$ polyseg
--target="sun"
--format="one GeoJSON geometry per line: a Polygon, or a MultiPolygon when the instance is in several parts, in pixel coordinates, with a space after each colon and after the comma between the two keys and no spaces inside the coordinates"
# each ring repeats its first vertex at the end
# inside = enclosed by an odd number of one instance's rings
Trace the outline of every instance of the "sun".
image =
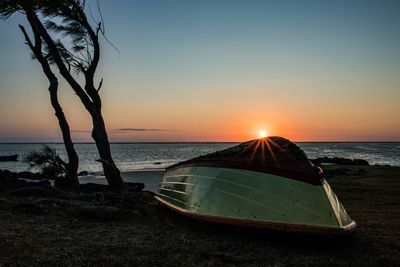
{"type": "Polygon", "coordinates": [[[260,131],[259,134],[259,138],[265,138],[267,135],[266,131],[260,131]]]}

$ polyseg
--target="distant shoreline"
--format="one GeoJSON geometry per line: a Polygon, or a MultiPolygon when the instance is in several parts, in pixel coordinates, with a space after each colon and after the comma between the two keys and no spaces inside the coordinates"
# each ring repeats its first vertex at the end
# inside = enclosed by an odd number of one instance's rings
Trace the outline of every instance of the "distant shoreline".
{"type": "MultiPolygon", "coordinates": [[[[231,144],[242,143],[239,141],[237,142],[110,142],[110,144],[231,144]]],[[[318,143],[322,144],[327,143],[354,143],[358,144],[363,143],[400,143],[400,141],[300,141],[298,142],[294,141],[294,143],[318,143]]],[[[0,142],[0,145],[5,144],[11,144],[15,145],[24,144],[63,144],[63,142],[0,142]]],[[[74,144],[95,144],[95,142],[74,142],[74,144]]]]}

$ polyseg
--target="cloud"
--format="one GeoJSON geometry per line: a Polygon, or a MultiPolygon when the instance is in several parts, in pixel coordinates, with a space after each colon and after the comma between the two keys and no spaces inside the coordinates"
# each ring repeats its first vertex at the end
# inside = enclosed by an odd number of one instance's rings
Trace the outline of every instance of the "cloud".
{"type": "Polygon", "coordinates": [[[180,131],[178,130],[170,130],[166,129],[148,128],[119,128],[121,129],[116,129],[111,132],[116,133],[122,133],[139,132],[171,132],[180,131]]]}
{"type": "MultiPolygon", "coordinates": [[[[118,128],[120,129],[116,129],[109,131],[112,133],[126,133],[143,132],[177,132],[182,130],[159,129],[157,128],[118,128]]],[[[93,131],[89,130],[73,130],[70,132],[81,133],[90,133],[93,131]]]]}

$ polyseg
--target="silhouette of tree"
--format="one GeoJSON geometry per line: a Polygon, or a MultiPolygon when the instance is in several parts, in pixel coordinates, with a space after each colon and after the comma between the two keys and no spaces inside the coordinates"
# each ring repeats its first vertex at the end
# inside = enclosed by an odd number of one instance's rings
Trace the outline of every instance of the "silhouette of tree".
{"type": "MultiPolygon", "coordinates": [[[[44,73],[49,81],[49,86],[50,100],[59,124],[63,136],[64,144],[68,157],[68,163],[64,162],[66,178],[64,183],[75,189],[79,188],[79,182],[77,174],[78,169],[79,159],[75,149],[71,138],[69,125],[58,100],[58,79],[52,71],[49,63],[43,51],[43,41],[36,29],[35,30],[31,24],[34,37],[34,42],[32,42],[24,27],[20,24],[19,26],[24,36],[26,43],[31,50],[35,59],[41,64],[44,73]]],[[[0,12],[1,18],[6,18],[8,13],[3,13],[4,10],[8,10],[2,5],[7,4],[6,1],[1,1],[0,12]]],[[[10,3],[6,6],[10,7],[10,3]]]]}
{"type": "Polygon", "coordinates": [[[84,11],[86,0],[2,0],[0,3],[0,13],[3,17],[7,17],[18,11],[22,11],[25,16],[32,27],[46,43],[45,49],[47,49],[47,60],[51,63],[57,66],[62,77],[66,80],[77,95],[91,116],[93,125],[92,136],[96,144],[99,153],[105,176],[111,188],[116,191],[123,191],[125,187],[119,171],[112,158],[111,152],[105,125],[101,110],[102,104],[99,94],[99,91],[102,85],[102,79],[97,87],[95,85],[94,78],[100,57],[99,34],[104,34],[104,24],[100,13],[100,21],[96,23],[95,27],[91,26],[84,11]],[[84,80],[84,84],[82,87],[73,75],[73,71],[79,74],[83,74],[84,80]],[[64,38],[55,40],[51,37],[56,37],[60,36],[64,38]]]}

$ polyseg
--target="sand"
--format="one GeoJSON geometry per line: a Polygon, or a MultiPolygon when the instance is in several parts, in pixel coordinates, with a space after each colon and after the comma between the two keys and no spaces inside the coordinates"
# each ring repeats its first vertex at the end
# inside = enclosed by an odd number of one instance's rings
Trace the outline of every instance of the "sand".
{"type": "MultiPolygon", "coordinates": [[[[156,192],[159,184],[163,176],[164,170],[160,169],[154,170],[141,170],[135,171],[121,172],[122,179],[126,182],[141,183],[145,183],[145,189],[152,192],[156,192]]],[[[108,184],[103,174],[98,173],[94,173],[86,176],[80,176],[79,179],[81,184],[90,183],[104,184],[108,184]]]]}

